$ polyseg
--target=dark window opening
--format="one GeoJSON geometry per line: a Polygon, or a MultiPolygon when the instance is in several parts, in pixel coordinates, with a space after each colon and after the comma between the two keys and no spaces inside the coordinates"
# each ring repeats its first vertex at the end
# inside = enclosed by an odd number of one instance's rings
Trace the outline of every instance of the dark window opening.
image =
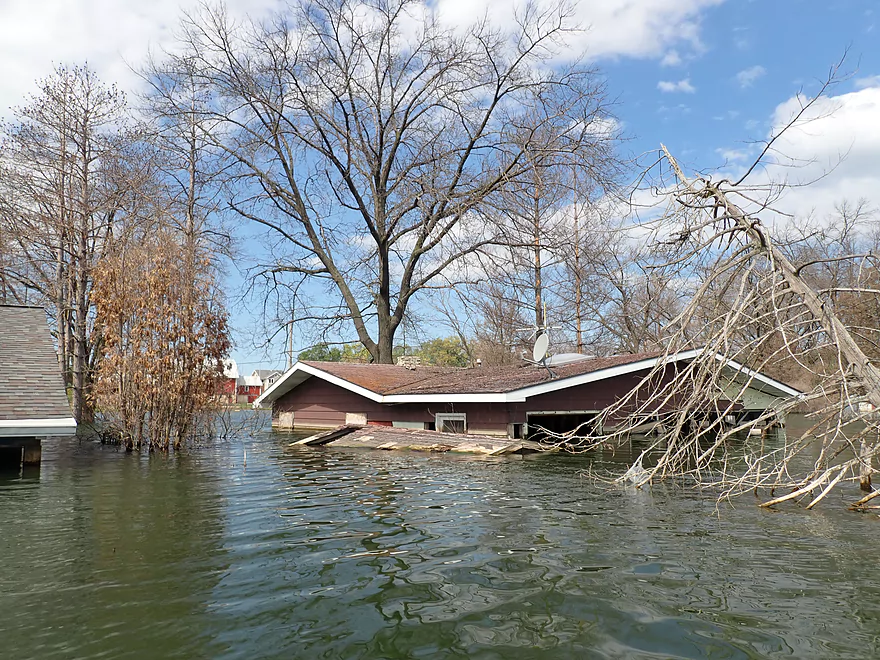
{"type": "Polygon", "coordinates": [[[458,433],[463,434],[465,431],[465,424],[464,420],[451,420],[447,419],[442,422],[442,431],[448,433],[458,433]]]}
{"type": "Polygon", "coordinates": [[[596,426],[596,413],[568,413],[562,414],[528,415],[528,439],[539,442],[557,443],[563,441],[565,435],[570,434],[584,436],[594,431],[596,426]]]}

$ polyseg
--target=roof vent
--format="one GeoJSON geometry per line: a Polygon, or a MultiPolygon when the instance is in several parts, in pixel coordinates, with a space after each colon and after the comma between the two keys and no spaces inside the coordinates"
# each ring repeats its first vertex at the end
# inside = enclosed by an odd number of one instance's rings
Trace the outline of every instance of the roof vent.
{"type": "Polygon", "coordinates": [[[561,366],[586,360],[594,359],[594,357],[588,355],[573,353],[560,353],[547,358],[546,364],[550,366],[561,366]]]}

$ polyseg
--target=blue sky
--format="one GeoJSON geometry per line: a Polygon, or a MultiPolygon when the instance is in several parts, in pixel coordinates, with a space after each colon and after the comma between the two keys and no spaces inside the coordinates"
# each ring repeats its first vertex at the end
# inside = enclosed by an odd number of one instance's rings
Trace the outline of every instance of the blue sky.
{"type": "MultiPolygon", "coordinates": [[[[579,21],[590,28],[573,40],[570,53],[583,52],[604,71],[611,95],[619,100],[615,111],[630,139],[623,148],[633,155],[656,150],[662,141],[690,168],[740,170],[755,149],[749,141],[759,140],[793,111],[799,90],[811,95],[832,64],[849,50],[845,67],[853,76],[831,91],[831,99],[819,110],[829,115],[792,134],[782,145],[788,155],[817,161],[797,175],[808,179],[822,172],[844,152],[848,159],[815,187],[790,193],[781,203],[790,213],[828,215],[836,202],[861,196],[880,206],[880,2],[874,0],[584,0],[573,5],[579,21]]],[[[32,91],[34,80],[50,74],[53,63],[90,63],[104,79],[134,92],[139,82],[129,69],[142,63],[149,49],[170,46],[180,11],[196,6],[197,0],[41,0],[39,13],[31,0],[0,0],[0,118],[32,91]]],[[[242,370],[283,363],[283,342],[276,342],[268,354],[253,348],[263,328],[244,309],[233,308],[237,344],[233,356],[242,363],[242,370]]],[[[492,17],[509,17],[514,3],[497,0],[434,0],[431,4],[449,23],[464,22],[485,13],[492,17]]],[[[228,0],[231,14],[261,16],[278,5],[277,0],[228,0]]],[[[770,168],[756,176],[773,178],[781,173],[770,168]]]]}
{"type": "Polygon", "coordinates": [[[620,101],[618,113],[638,150],[655,148],[661,140],[690,164],[704,168],[724,165],[725,159],[718,150],[744,150],[748,141],[766,137],[775,108],[801,90],[810,95],[832,65],[849,49],[845,69],[855,72],[852,80],[835,90],[835,94],[856,90],[857,83],[880,73],[880,3],[867,0],[839,0],[825,3],[811,0],[774,0],[761,2],[726,2],[703,11],[699,43],[696,47],[686,43],[674,45],[659,58],[636,59],[621,57],[601,63],[611,88],[620,101]],[[660,91],[659,82],[680,83],[687,80],[692,91],[660,91]],[[662,60],[673,51],[682,62],[671,66],[662,60]]]}

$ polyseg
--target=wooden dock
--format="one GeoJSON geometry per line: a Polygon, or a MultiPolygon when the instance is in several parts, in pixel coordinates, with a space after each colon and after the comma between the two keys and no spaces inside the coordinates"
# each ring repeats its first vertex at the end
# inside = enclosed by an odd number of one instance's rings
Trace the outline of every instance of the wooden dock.
{"type": "Polygon", "coordinates": [[[358,427],[354,426],[344,426],[290,443],[291,446],[321,446],[330,445],[337,447],[436,452],[449,452],[472,453],[494,456],[533,453],[547,450],[534,441],[472,434],[456,434],[422,430],[377,426],[358,427]]]}

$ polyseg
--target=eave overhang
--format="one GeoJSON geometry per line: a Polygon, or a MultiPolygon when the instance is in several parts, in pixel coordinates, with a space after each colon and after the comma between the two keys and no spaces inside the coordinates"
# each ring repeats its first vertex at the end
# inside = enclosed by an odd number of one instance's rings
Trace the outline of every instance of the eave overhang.
{"type": "Polygon", "coordinates": [[[0,420],[0,438],[17,437],[45,437],[68,436],[75,434],[77,426],[76,419],[72,418],[50,418],[44,419],[36,418],[22,419],[0,420]]]}

